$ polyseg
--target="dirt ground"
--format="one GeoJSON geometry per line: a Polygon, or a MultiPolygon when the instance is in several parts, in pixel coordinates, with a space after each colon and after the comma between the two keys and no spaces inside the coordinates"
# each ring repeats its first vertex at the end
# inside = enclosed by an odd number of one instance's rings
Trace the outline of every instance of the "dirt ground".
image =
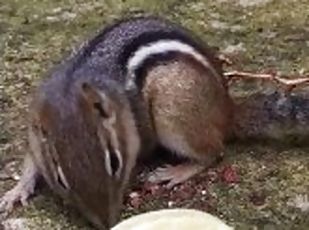
{"type": "MultiPolygon", "coordinates": [[[[0,0],[0,179],[0,195],[13,186],[18,178],[21,159],[28,150],[25,133],[27,108],[30,94],[49,67],[60,61],[62,56],[107,23],[124,14],[141,11],[156,13],[178,22],[191,29],[211,45],[237,57],[237,68],[254,71],[269,69],[275,69],[287,74],[303,74],[309,72],[309,0],[198,0],[179,1],[173,0],[160,1],[130,0],[125,1],[45,0],[0,0]]],[[[169,207],[183,207],[200,209],[212,213],[238,229],[309,229],[309,160],[308,147],[268,145],[255,143],[248,144],[235,144],[227,146],[225,158],[218,166],[169,191],[166,187],[143,184],[138,177],[127,193],[123,218],[142,212],[169,207]]],[[[5,229],[48,229],[91,229],[76,212],[51,195],[49,189],[43,189],[33,198],[28,207],[18,209],[8,217],[0,216],[0,222],[5,229]]]]}

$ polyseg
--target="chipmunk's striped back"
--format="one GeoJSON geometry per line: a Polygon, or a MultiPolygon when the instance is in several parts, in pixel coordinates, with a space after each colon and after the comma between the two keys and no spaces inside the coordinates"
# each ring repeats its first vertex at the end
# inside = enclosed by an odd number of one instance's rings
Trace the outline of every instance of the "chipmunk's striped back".
{"type": "Polygon", "coordinates": [[[190,32],[180,26],[163,19],[150,16],[146,17],[138,17],[120,21],[107,27],[88,42],[84,43],[82,48],[75,53],[66,65],[66,77],[78,78],[88,72],[92,73],[86,75],[100,75],[103,77],[111,78],[116,80],[123,84],[136,85],[142,86],[145,76],[145,72],[149,67],[166,60],[171,59],[180,54],[191,56],[211,71],[214,75],[218,75],[217,71],[215,67],[218,63],[213,59],[212,50],[203,42],[192,36],[190,32]]]}

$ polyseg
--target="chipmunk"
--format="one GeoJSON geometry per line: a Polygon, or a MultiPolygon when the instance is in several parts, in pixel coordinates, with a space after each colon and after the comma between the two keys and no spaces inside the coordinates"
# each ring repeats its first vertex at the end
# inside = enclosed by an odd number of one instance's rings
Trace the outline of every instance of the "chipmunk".
{"type": "Polygon", "coordinates": [[[162,145],[174,153],[189,158],[189,162],[177,165],[158,168],[148,179],[153,182],[169,181],[167,186],[171,187],[186,180],[214,163],[222,154],[225,139],[234,133],[234,102],[230,96],[223,76],[221,63],[212,49],[181,26],[164,19],[152,16],[141,16],[124,19],[107,26],[94,37],[84,44],[61,63],[52,69],[35,94],[30,109],[29,140],[31,151],[25,158],[23,174],[17,185],[2,198],[2,206],[9,211],[18,200],[24,205],[33,192],[39,177],[43,177],[48,184],[57,194],[75,204],[91,223],[99,229],[108,229],[118,221],[124,191],[136,162],[137,157],[143,156],[152,151],[156,145],[162,145]]]}
{"type": "Polygon", "coordinates": [[[150,152],[158,143],[176,153],[190,158],[194,162],[173,167],[169,167],[157,174],[156,181],[170,180],[170,186],[181,182],[192,176],[211,164],[222,150],[224,138],[228,128],[231,114],[231,101],[223,81],[219,62],[215,57],[211,49],[185,29],[167,20],[153,16],[142,16],[121,20],[106,27],[93,38],[84,44],[69,57],[52,69],[35,94],[30,109],[29,140],[31,151],[26,157],[22,176],[18,184],[2,198],[2,206],[10,210],[16,202],[20,201],[23,205],[33,192],[39,177],[43,177],[51,188],[64,199],[71,200],[94,225],[100,229],[107,229],[115,224],[118,219],[123,193],[138,156],[150,152]]]}

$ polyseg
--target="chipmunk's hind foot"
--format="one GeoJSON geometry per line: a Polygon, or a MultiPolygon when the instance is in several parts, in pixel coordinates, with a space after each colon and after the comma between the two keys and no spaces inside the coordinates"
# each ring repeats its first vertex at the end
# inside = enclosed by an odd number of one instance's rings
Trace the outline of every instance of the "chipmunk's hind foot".
{"type": "Polygon", "coordinates": [[[150,174],[148,178],[148,181],[152,183],[159,183],[168,181],[167,188],[171,188],[178,184],[182,183],[197,174],[201,172],[206,168],[205,166],[194,163],[183,163],[185,164],[180,164],[175,166],[169,165],[165,165],[164,167],[160,167],[150,174]]]}

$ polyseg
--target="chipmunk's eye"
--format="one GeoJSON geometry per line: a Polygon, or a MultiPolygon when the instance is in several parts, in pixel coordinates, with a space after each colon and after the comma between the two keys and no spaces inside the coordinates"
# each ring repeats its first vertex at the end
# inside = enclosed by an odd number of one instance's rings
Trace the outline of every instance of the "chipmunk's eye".
{"type": "Polygon", "coordinates": [[[103,108],[100,102],[95,102],[93,105],[94,107],[99,113],[103,118],[107,118],[109,117],[107,113],[103,108]]]}
{"type": "Polygon", "coordinates": [[[88,109],[88,112],[93,112],[96,114],[98,114],[102,117],[106,119],[110,117],[112,108],[111,104],[110,99],[103,91],[93,86],[89,83],[85,82],[81,84],[82,93],[83,97],[90,107],[90,111],[88,109]]]}
{"type": "Polygon", "coordinates": [[[123,166],[123,160],[121,154],[119,150],[113,148],[109,142],[105,151],[105,166],[107,171],[110,176],[115,176],[119,178],[120,177],[120,173],[123,166]]]}
{"type": "Polygon", "coordinates": [[[48,134],[47,130],[43,127],[41,127],[41,131],[44,137],[46,137],[48,134]]]}

